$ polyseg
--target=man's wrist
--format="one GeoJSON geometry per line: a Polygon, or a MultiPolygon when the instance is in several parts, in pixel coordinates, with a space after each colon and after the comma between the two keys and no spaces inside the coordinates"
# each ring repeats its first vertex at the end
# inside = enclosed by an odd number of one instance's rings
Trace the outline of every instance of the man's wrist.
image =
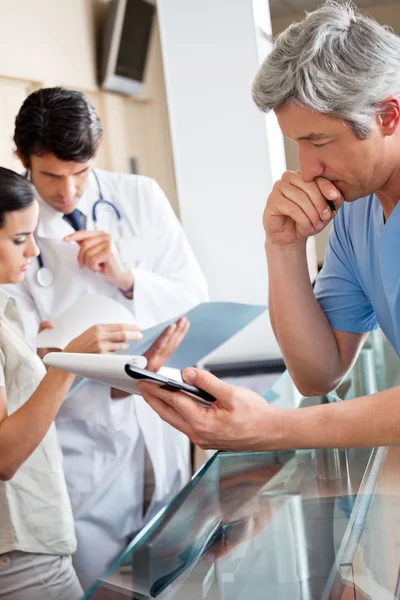
{"type": "Polygon", "coordinates": [[[273,242],[266,236],[265,245],[265,249],[267,253],[274,253],[284,255],[292,255],[295,253],[302,253],[306,252],[307,239],[299,240],[286,244],[277,243],[273,242]]]}
{"type": "Polygon", "coordinates": [[[287,443],[289,442],[285,439],[286,429],[286,421],[289,410],[273,407],[273,411],[268,411],[268,422],[263,430],[269,432],[269,433],[266,445],[264,439],[264,450],[279,450],[288,448],[287,443]]]}
{"type": "Polygon", "coordinates": [[[282,437],[283,447],[305,449],[303,448],[340,447],[339,440],[334,440],[339,432],[341,428],[336,426],[336,420],[333,415],[338,412],[332,409],[339,408],[342,403],[304,407],[292,409],[287,409],[282,424],[282,437]]]}
{"type": "Polygon", "coordinates": [[[116,284],[121,292],[125,295],[133,294],[134,284],[134,278],[132,273],[128,267],[127,266],[126,272],[124,272],[123,276],[116,281],[116,284]]]}
{"type": "Polygon", "coordinates": [[[267,261],[270,277],[277,273],[281,273],[281,270],[286,268],[295,269],[303,268],[308,270],[307,261],[307,257],[306,240],[304,243],[298,244],[276,245],[266,241],[265,246],[267,261]]]}

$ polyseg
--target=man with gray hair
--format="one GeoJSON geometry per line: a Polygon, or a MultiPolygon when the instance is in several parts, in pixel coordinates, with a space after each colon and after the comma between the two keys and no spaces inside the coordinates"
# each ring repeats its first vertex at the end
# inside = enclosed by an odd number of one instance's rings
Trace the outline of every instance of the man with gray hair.
{"type": "MultiPolygon", "coordinates": [[[[264,212],[269,279],[269,308],[273,327],[291,375],[299,391],[305,395],[320,395],[335,389],[352,365],[368,333],[380,326],[396,351],[400,356],[400,260],[392,260],[400,255],[400,49],[400,40],[394,33],[358,12],[352,4],[328,2],[300,22],[293,24],[278,37],[271,52],[262,65],[253,83],[253,98],[262,111],[274,110],[283,133],[298,144],[300,168],[298,172],[286,172],[274,186],[264,212]],[[306,239],[324,229],[333,217],[334,221],[323,269],[313,291],[308,272],[306,258],[306,239]]],[[[351,401],[297,410],[277,410],[254,392],[229,385],[201,370],[189,369],[184,372],[185,380],[204,389],[218,399],[208,411],[197,406],[184,395],[170,393],[150,384],[139,384],[144,397],[160,416],[185,433],[200,447],[241,450],[261,450],[297,447],[358,447],[400,443],[399,387],[351,401]]]]}

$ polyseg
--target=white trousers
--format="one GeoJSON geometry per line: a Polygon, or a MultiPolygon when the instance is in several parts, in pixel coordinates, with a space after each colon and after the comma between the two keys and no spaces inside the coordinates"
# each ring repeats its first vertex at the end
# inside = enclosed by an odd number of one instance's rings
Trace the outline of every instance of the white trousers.
{"type": "Polygon", "coordinates": [[[82,600],[83,592],[72,565],[71,557],[40,554],[33,554],[15,551],[0,556],[0,600],[82,600]]]}

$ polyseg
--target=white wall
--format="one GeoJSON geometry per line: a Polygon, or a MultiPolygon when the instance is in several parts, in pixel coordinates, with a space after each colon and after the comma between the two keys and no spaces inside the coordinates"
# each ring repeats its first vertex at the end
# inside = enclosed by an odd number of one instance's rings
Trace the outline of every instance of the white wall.
{"type": "MultiPolygon", "coordinates": [[[[267,128],[265,116],[256,110],[251,97],[251,82],[259,62],[252,0],[159,0],[158,5],[161,38],[181,219],[209,282],[212,299],[266,304],[268,295],[267,270],[265,257],[262,218],[265,201],[273,183],[272,164],[268,135],[273,136],[271,121],[267,128]]],[[[262,359],[280,354],[266,315],[214,356],[212,360],[245,359],[262,359]]],[[[271,137],[275,168],[278,163],[280,173],[285,169],[282,139],[279,132],[276,137],[271,137]]]]}

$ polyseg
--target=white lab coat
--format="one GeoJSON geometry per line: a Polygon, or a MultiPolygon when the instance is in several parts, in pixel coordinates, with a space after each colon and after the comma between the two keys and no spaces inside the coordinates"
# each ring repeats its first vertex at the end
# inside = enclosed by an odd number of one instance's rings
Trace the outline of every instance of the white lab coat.
{"type": "MultiPolygon", "coordinates": [[[[139,396],[113,402],[108,387],[92,382],[64,402],[56,421],[64,458],[64,469],[75,518],[79,547],[73,561],[85,589],[102,575],[108,564],[125,546],[126,537],[141,528],[165,502],[172,498],[190,477],[189,443],[186,437],[161,420],[139,396]],[[151,504],[144,518],[142,514],[145,445],[151,460],[155,478],[155,490],[151,504]]],[[[85,293],[100,293],[116,299],[132,310],[139,325],[144,328],[177,315],[208,299],[206,282],[181,227],[160,187],[150,178],[97,170],[104,199],[114,202],[122,216],[119,233],[115,215],[102,204],[97,207],[98,228],[112,233],[122,259],[131,267],[135,283],[133,300],[126,299],[118,289],[101,275],[79,267],[77,262],[78,244],[62,241],[73,229],[60,214],[39,199],[40,213],[36,237],[45,266],[51,269],[55,279],[51,287],[42,289],[37,282],[38,261],[33,259],[23,284],[4,286],[16,299],[22,315],[28,339],[37,333],[39,321],[54,319],[85,293]]],[[[86,229],[93,230],[92,207],[100,194],[92,173],[87,188],[77,206],[86,217],[86,229]]]]}

